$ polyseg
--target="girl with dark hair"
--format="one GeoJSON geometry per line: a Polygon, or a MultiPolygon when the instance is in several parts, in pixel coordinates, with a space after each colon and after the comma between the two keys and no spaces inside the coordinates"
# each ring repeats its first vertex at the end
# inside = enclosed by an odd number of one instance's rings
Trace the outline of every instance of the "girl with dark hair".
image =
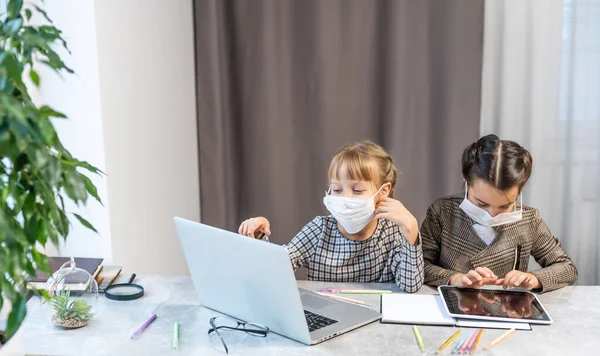
{"type": "Polygon", "coordinates": [[[465,183],[464,195],[441,198],[429,207],[421,230],[425,269],[425,283],[431,285],[451,285],[461,287],[479,287],[489,284],[501,285],[506,289],[517,287],[544,292],[554,290],[574,283],[577,278],[577,271],[571,260],[561,247],[558,239],[552,235],[546,224],[542,220],[537,209],[522,204],[522,190],[532,173],[532,157],[528,151],[514,141],[500,140],[495,134],[482,137],[465,149],[462,159],[462,172],[465,183]],[[531,255],[542,268],[529,273],[528,264],[531,255]]]}

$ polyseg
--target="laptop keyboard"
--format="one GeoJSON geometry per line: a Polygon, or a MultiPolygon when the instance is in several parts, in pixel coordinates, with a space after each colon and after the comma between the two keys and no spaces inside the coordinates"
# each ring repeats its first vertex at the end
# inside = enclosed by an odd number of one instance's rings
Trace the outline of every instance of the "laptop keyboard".
{"type": "Polygon", "coordinates": [[[311,332],[336,323],[339,321],[331,319],[315,313],[309,312],[311,311],[304,310],[305,316],[310,332],[311,332]]]}

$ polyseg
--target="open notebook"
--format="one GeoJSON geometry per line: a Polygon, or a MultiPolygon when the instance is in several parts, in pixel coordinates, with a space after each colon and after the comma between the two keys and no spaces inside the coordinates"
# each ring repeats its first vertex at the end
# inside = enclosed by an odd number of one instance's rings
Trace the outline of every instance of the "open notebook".
{"type": "Polygon", "coordinates": [[[463,327],[484,328],[504,329],[531,330],[531,326],[526,323],[503,322],[460,319],[454,318],[447,314],[443,305],[440,295],[430,295],[408,294],[395,293],[393,294],[382,294],[381,301],[382,323],[392,323],[418,325],[434,325],[463,327]]]}

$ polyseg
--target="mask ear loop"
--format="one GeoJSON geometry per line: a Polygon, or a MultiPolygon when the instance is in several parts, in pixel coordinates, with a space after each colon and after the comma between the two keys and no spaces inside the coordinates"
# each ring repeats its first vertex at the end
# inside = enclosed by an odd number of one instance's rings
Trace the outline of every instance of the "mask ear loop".
{"type": "Polygon", "coordinates": [[[468,189],[468,183],[465,179],[465,190],[464,199],[467,199],[468,189]]]}
{"type": "Polygon", "coordinates": [[[521,207],[520,207],[521,209],[521,213],[523,210],[523,194],[521,191],[520,196],[520,203],[521,207]]]}
{"type": "Polygon", "coordinates": [[[382,189],[384,185],[385,187],[385,182],[378,190],[370,199],[374,199],[380,192],[382,189]]]}
{"type": "MultiPolygon", "coordinates": [[[[519,193],[520,207],[521,213],[523,210],[523,195],[522,191],[519,193]]],[[[517,211],[516,206],[516,201],[514,205],[513,203],[513,212],[517,211]]]]}

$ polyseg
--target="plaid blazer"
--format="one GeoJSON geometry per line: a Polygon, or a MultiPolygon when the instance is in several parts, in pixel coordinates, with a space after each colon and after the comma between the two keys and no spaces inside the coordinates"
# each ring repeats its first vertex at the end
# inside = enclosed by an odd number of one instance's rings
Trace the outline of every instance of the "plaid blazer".
{"type": "Polygon", "coordinates": [[[540,217],[537,208],[523,207],[523,217],[521,221],[496,227],[497,235],[490,245],[486,245],[479,237],[472,227],[474,222],[459,206],[464,198],[463,194],[439,199],[430,206],[421,228],[422,244],[425,269],[425,284],[434,285],[446,285],[454,274],[467,272],[478,267],[488,267],[499,277],[504,276],[513,269],[516,264],[517,246],[521,246],[520,258],[518,262],[519,270],[527,272],[530,255],[533,256],[542,269],[530,272],[538,278],[542,286],[541,292],[551,291],[574,283],[578,274],[574,264],[561,247],[558,239],[552,235],[547,226],[540,217]]]}

